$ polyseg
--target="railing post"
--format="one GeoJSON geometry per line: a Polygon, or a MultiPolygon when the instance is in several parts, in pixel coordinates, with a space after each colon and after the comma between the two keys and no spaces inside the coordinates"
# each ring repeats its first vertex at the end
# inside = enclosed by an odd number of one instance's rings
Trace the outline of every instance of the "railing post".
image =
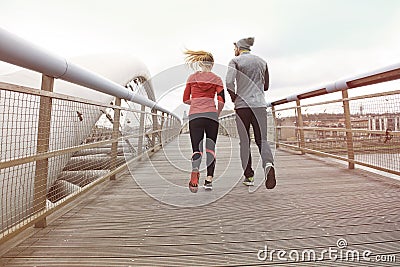
{"type": "MultiPolygon", "coordinates": [[[[173,117],[169,114],[167,114],[167,121],[164,123],[166,124],[165,128],[166,132],[165,137],[166,142],[169,142],[171,138],[171,119],[173,117]]],[[[163,127],[160,129],[163,130],[163,127]]],[[[162,132],[161,133],[162,135],[162,132]]]]}
{"type": "MultiPolygon", "coordinates": [[[[159,131],[160,129],[161,131],[164,127],[165,119],[165,112],[162,112],[161,117],[161,123],[159,131]]],[[[162,131],[158,132],[159,140],[160,143],[162,147],[163,144],[163,141],[161,136],[162,132],[160,132],[162,131]]]]}
{"type": "Polygon", "coordinates": [[[153,127],[152,132],[153,130],[151,142],[153,147],[152,152],[154,152],[154,148],[156,144],[156,135],[158,135],[158,131],[157,133],[158,127],[158,111],[154,109],[152,111],[153,115],[152,116],[153,127]]]}
{"type": "Polygon", "coordinates": [[[144,126],[145,118],[146,114],[144,113],[146,107],[143,105],[141,105],[141,110],[139,123],[138,148],[137,150],[138,152],[137,156],[142,154],[143,153],[143,149],[144,131],[144,126]]]}
{"type": "Polygon", "coordinates": [[[219,122],[218,130],[219,134],[226,136],[226,132],[224,126],[223,120],[222,118],[218,118],[218,124],[219,122]]]}
{"type": "Polygon", "coordinates": [[[164,120],[162,121],[160,129],[160,136],[163,135],[163,139],[162,142],[168,142],[169,136],[169,130],[168,126],[169,118],[169,114],[165,114],[163,113],[164,120]]]}
{"type": "Polygon", "coordinates": [[[174,117],[174,135],[175,137],[180,134],[181,126],[181,124],[179,124],[177,118],[174,117]]]}
{"type": "MultiPolygon", "coordinates": [[[[51,120],[52,101],[51,97],[41,96],[40,101],[39,113],[37,139],[37,154],[48,152],[49,148],[51,120]]],[[[34,212],[37,213],[46,209],[47,182],[48,176],[48,158],[36,161],[35,175],[34,184],[34,212]]],[[[52,92],[54,84],[54,78],[43,74],[42,79],[41,90],[52,92]]],[[[42,228],[46,227],[46,218],[44,218],[35,223],[35,228],[42,228]]]]}
{"type": "MultiPolygon", "coordinates": [[[[348,155],[348,159],[350,160],[354,160],[354,151],[352,133],[351,118],[350,107],[348,97],[348,90],[346,89],[342,91],[343,104],[345,120],[346,134],[346,138],[348,155]]],[[[355,166],[353,162],[349,162],[348,164],[348,168],[353,170],[355,166]]]]}
{"type": "Polygon", "coordinates": [[[298,124],[297,127],[299,131],[300,139],[299,147],[301,151],[301,154],[305,154],[305,149],[304,151],[305,145],[304,127],[303,119],[300,104],[300,100],[297,99],[296,101],[297,119],[298,124]]]}
{"type": "Polygon", "coordinates": [[[238,133],[237,124],[236,126],[237,122],[236,124],[236,118],[234,119],[230,118],[232,119],[229,119],[229,121],[231,132],[233,137],[238,138],[239,138],[238,133]]]}
{"type": "Polygon", "coordinates": [[[233,126],[233,119],[225,118],[227,126],[229,129],[229,136],[232,137],[236,137],[235,130],[233,126]]]}
{"type": "Polygon", "coordinates": [[[272,111],[273,119],[275,127],[274,126],[275,130],[275,141],[274,139],[276,147],[277,148],[279,148],[279,135],[278,137],[279,132],[277,126],[278,126],[277,124],[277,120],[276,115],[275,106],[272,106],[272,111]]]}
{"type": "MultiPolygon", "coordinates": [[[[113,128],[112,139],[116,139],[119,138],[120,134],[119,130],[120,120],[120,109],[115,107],[114,111],[113,128]]],[[[118,143],[118,141],[116,141],[112,143],[111,152],[111,171],[116,169],[117,165],[118,143]]],[[[117,106],[121,106],[121,98],[116,97],[115,100],[115,105],[117,106]]],[[[115,180],[117,176],[113,175],[111,177],[110,175],[110,180],[115,180]]]]}

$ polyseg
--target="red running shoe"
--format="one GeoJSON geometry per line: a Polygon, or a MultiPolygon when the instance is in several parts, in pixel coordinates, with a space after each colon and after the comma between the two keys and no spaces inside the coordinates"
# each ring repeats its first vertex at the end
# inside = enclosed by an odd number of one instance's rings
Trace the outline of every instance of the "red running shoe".
{"type": "Polygon", "coordinates": [[[199,178],[200,174],[198,171],[192,171],[191,174],[191,178],[189,184],[189,188],[192,193],[197,193],[198,189],[199,178]]]}

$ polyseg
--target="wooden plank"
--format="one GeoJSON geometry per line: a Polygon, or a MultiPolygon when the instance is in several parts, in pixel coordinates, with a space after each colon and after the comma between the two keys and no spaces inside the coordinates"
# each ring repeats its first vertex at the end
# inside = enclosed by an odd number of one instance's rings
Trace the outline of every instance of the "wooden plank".
{"type": "MultiPolygon", "coordinates": [[[[375,254],[393,254],[400,258],[400,230],[399,183],[362,170],[349,170],[343,165],[308,155],[299,155],[281,150],[277,151],[276,160],[278,183],[274,190],[266,190],[262,187],[252,193],[239,182],[224,196],[205,206],[188,208],[168,205],[149,197],[135,181],[131,175],[148,178],[150,187],[168,192],[175,197],[180,197],[178,193],[168,190],[156,182],[155,175],[162,175],[170,182],[186,188],[188,181],[191,151],[188,135],[182,135],[154,155],[135,164],[131,169],[132,173],[126,172],[108,188],[80,203],[73,209],[48,226],[45,231],[38,232],[2,256],[0,263],[5,266],[197,266],[258,266],[278,263],[257,260],[257,252],[266,244],[275,249],[313,249],[317,250],[335,248],[338,238],[346,238],[350,249],[370,250],[375,254]]],[[[226,176],[239,180],[241,172],[237,139],[219,136],[217,144],[217,157],[216,178],[226,176]]],[[[334,262],[325,258],[317,265],[326,266],[354,266],[345,262],[334,262]]],[[[310,262],[280,262],[278,266],[310,266],[310,262]]],[[[210,195],[224,189],[225,185],[216,183],[210,195]]],[[[259,160],[257,147],[253,146],[254,166],[259,160]]],[[[261,181],[263,176],[260,165],[256,170],[256,180],[261,181]]],[[[201,198],[202,192],[194,194],[189,193],[184,197],[201,198]]],[[[369,266],[367,262],[357,262],[357,266],[369,266]]]]}

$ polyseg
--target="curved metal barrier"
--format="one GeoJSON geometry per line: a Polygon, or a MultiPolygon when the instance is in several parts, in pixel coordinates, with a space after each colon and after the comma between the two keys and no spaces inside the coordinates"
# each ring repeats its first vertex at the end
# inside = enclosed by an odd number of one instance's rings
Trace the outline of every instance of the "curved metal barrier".
{"type": "Polygon", "coordinates": [[[115,82],[88,70],[56,57],[33,45],[0,29],[0,60],[21,66],[42,73],[42,82],[41,89],[8,83],[0,82],[0,122],[1,126],[0,165],[1,211],[0,242],[3,242],[30,226],[45,227],[47,216],[107,179],[113,179],[130,164],[148,153],[152,153],[179,134],[181,122],[177,116],[155,103],[154,93],[145,71],[134,71],[128,82],[115,82]],[[55,77],[62,78],[72,84],[55,84],[55,77]],[[76,95],[92,96],[90,100],[76,95]],[[64,92],[76,92],[74,96],[65,94],[64,92]],[[61,71],[63,64],[68,67],[61,71]]]}

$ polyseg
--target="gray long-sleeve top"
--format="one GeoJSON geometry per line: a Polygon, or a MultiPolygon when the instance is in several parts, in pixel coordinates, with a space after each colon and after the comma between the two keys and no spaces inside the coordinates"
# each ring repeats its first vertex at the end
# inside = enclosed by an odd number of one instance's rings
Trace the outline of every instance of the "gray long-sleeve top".
{"type": "Polygon", "coordinates": [[[259,57],[251,54],[248,52],[244,52],[230,61],[226,77],[226,83],[227,89],[235,105],[235,109],[250,107],[256,108],[257,107],[267,107],[264,95],[264,91],[267,91],[269,87],[269,75],[266,61],[259,57]],[[236,83],[236,90],[235,87],[235,81],[236,83]]]}

